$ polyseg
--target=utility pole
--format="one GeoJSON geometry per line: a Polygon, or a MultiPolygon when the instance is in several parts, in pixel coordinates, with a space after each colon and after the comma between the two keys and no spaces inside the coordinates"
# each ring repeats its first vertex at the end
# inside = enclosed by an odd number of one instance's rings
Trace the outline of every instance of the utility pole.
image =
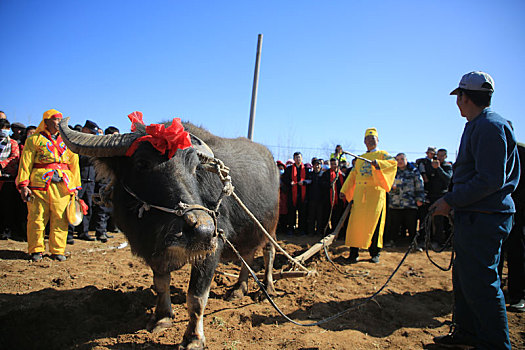
{"type": "Polygon", "coordinates": [[[252,90],[252,94],[250,112],[249,126],[248,135],[248,139],[253,140],[253,134],[255,114],[257,99],[258,83],[259,77],[259,73],[260,57],[262,46],[262,42],[263,34],[258,34],[258,40],[256,58],[254,74],[254,78],[252,90]]]}

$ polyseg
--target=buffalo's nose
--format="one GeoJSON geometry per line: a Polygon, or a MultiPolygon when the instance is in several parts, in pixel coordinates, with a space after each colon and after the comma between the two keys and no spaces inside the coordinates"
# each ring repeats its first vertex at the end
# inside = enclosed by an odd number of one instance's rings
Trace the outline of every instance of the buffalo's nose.
{"type": "Polygon", "coordinates": [[[197,216],[193,213],[195,212],[190,212],[186,214],[185,213],[184,218],[186,222],[190,227],[194,227],[197,223],[197,216]]]}
{"type": "Polygon", "coordinates": [[[214,222],[211,216],[205,212],[201,210],[195,210],[185,214],[184,217],[185,222],[192,228],[194,232],[199,238],[204,239],[214,237],[216,236],[216,234],[214,222]]]}

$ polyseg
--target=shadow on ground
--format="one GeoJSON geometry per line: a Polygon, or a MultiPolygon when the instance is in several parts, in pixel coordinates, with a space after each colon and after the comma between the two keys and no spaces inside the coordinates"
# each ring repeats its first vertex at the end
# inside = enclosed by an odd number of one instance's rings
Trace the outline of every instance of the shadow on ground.
{"type": "Polygon", "coordinates": [[[100,337],[115,336],[124,333],[132,333],[144,328],[147,321],[146,311],[156,302],[152,289],[145,289],[129,292],[125,292],[106,289],[99,289],[93,286],[89,286],[80,289],[66,290],[57,290],[50,288],[27,294],[18,295],[8,294],[0,294],[0,349],[54,349],[69,348],[100,337]]]}
{"type": "MultiPolygon", "coordinates": [[[[333,331],[352,329],[374,337],[387,337],[400,328],[436,328],[444,325],[435,318],[450,314],[452,310],[452,291],[433,290],[425,292],[411,294],[409,293],[399,294],[391,292],[387,294],[380,295],[368,302],[363,298],[346,301],[336,301],[317,303],[307,308],[302,308],[286,315],[299,322],[309,324],[327,318],[345,310],[352,308],[348,313],[336,319],[321,325],[319,327],[333,331]]],[[[272,324],[286,322],[283,317],[273,317],[253,315],[252,322],[253,327],[263,324],[272,324]]]]}
{"type": "Polygon", "coordinates": [[[7,260],[29,260],[29,258],[28,254],[22,251],[16,250],[0,250],[0,259],[7,260]]]}

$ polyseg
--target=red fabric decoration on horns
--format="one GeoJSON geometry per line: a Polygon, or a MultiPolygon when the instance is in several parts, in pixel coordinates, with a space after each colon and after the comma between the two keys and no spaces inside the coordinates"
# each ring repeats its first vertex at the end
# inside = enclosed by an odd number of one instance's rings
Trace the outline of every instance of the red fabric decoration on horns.
{"type": "Polygon", "coordinates": [[[138,123],[144,125],[142,112],[136,111],[128,115],[128,117],[131,121],[132,122],[131,131],[134,132],[136,131],[136,124],[138,123]]]}
{"type": "MultiPolygon", "coordinates": [[[[178,149],[182,150],[192,146],[190,137],[188,132],[184,131],[180,118],[174,118],[170,126],[167,127],[163,124],[153,124],[146,126],[146,131],[147,135],[141,137],[134,141],[126,153],[126,156],[131,156],[136,150],[141,142],[147,141],[162,154],[168,153],[169,158],[173,157],[178,149]]],[[[131,131],[136,132],[136,123],[144,124],[141,112],[136,111],[128,115],[128,116],[132,123],[131,131]]]]}

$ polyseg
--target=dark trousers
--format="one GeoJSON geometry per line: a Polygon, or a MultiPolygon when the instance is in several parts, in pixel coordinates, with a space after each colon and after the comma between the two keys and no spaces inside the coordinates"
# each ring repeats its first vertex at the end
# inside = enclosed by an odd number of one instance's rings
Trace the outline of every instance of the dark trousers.
{"type": "Polygon", "coordinates": [[[0,190],[0,233],[1,235],[6,228],[10,229],[11,237],[20,240],[27,240],[27,205],[23,202],[14,182],[4,182],[0,190]]]}
{"type": "Polygon", "coordinates": [[[424,230],[424,221],[429,209],[430,205],[429,203],[425,202],[424,202],[422,206],[418,207],[417,211],[418,212],[417,217],[417,218],[420,222],[419,228],[420,226],[420,231],[424,230]]]}
{"type": "Polygon", "coordinates": [[[407,230],[411,240],[416,232],[417,224],[417,220],[418,210],[414,208],[400,209],[390,208],[388,213],[387,220],[387,228],[386,226],[384,241],[392,241],[396,242],[401,239],[406,237],[406,232],[407,230]]]}
{"type": "MultiPolygon", "coordinates": [[[[92,206],[93,209],[90,222],[90,230],[94,230],[97,238],[107,233],[109,230],[108,224],[112,213],[112,209],[99,204],[94,203],[93,201],[92,206]]],[[[98,194],[105,191],[107,184],[103,182],[96,182],[95,184],[94,193],[98,194]]]]}
{"type": "MultiPolygon", "coordinates": [[[[339,199],[339,203],[335,204],[332,210],[332,213],[330,222],[331,226],[331,230],[328,232],[333,232],[335,229],[340,220],[345,208],[343,203],[339,199]]],[[[327,219],[328,221],[328,216],[327,219]]]]}
{"type": "MultiPolygon", "coordinates": [[[[511,231],[507,239],[503,244],[503,250],[507,258],[508,276],[507,284],[508,290],[508,295],[510,303],[515,303],[525,298],[525,235],[523,222],[521,218],[516,217],[516,222],[511,231]]],[[[500,277],[502,272],[504,263],[503,252],[499,266],[500,277]]]]}
{"type": "Polygon", "coordinates": [[[444,244],[446,241],[448,236],[447,233],[447,228],[449,227],[448,223],[448,219],[445,216],[437,215],[433,217],[433,220],[432,241],[436,242],[440,244],[444,244]]]}
{"type": "MultiPolygon", "coordinates": [[[[450,224],[447,217],[439,215],[434,216],[432,221],[433,225],[432,230],[432,235],[431,237],[432,241],[442,245],[445,243],[451,232],[450,224]]],[[[429,199],[429,205],[431,205],[440,198],[443,196],[430,196],[429,199]]],[[[424,205],[425,209],[423,210],[422,215],[428,213],[428,205],[424,205]]],[[[423,239],[425,234],[421,233],[420,238],[423,239]]],[[[425,220],[424,216],[421,220],[425,220]]],[[[424,224],[420,223],[420,227],[424,224]]]]}
{"type": "Polygon", "coordinates": [[[297,202],[297,206],[290,205],[288,212],[288,224],[290,229],[294,228],[298,218],[298,224],[297,229],[301,232],[306,233],[307,225],[307,203],[303,202],[297,202]]]}
{"type": "Polygon", "coordinates": [[[479,341],[478,348],[487,349],[511,349],[509,337],[504,295],[501,289],[500,278],[498,271],[502,242],[506,239],[512,227],[512,214],[490,214],[475,212],[455,212],[454,231],[454,246],[456,254],[453,270],[453,281],[455,305],[455,323],[459,329],[474,336],[479,341]]]}
{"type": "Polygon", "coordinates": [[[308,212],[307,223],[307,233],[311,235],[323,233],[326,225],[326,214],[325,216],[326,208],[325,203],[319,200],[309,200],[307,212],[308,212]]]}
{"type": "Polygon", "coordinates": [[[286,231],[288,227],[288,223],[289,219],[288,218],[288,214],[280,214],[279,217],[279,219],[277,227],[277,231],[280,232],[284,232],[286,231]]]}
{"type": "Polygon", "coordinates": [[[109,219],[111,214],[111,209],[104,206],[93,204],[93,214],[91,218],[91,221],[97,237],[106,234],[108,230],[107,228],[109,219]]]}

